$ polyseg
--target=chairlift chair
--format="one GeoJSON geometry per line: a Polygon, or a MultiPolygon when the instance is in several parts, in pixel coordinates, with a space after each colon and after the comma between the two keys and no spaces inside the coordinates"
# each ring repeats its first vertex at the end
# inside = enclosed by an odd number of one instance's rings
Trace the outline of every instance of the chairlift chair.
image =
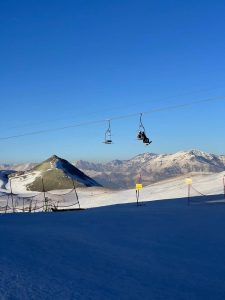
{"type": "Polygon", "coordinates": [[[147,137],[143,139],[143,143],[147,145],[151,144],[153,142],[149,140],[149,137],[148,139],[147,137]]]}
{"type": "Polygon", "coordinates": [[[142,113],[140,114],[139,125],[139,130],[137,135],[137,139],[140,140],[142,140],[144,144],[148,145],[153,141],[150,141],[148,137],[147,137],[145,132],[145,128],[142,122],[142,113]]]}
{"type": "Polygon", "coordinates": [[[103,143],[108,144],[112,144],[113,142],[112,143],[111,132],[111,127],[110,120],[108,120],[108,128],[105,133],[105,139],[103,143]]]}

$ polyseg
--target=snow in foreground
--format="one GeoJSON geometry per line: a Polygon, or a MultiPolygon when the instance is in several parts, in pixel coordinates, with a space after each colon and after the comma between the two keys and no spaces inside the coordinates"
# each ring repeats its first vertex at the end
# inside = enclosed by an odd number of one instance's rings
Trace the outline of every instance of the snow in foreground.
{"type": "Polygon", "coordinates": [[[0,299],[117,299],[180,299],[219,299],[224,300],[225,290],[225,270],[224,266],[225,258],[225,204],[204,204],[187,206],[186,199],[173,200],[146,202],[144,206],[137,207],[133,204],[117,205],[66,213],[2,214],[0,220],[1,245],[0,252],[0,299]]]}

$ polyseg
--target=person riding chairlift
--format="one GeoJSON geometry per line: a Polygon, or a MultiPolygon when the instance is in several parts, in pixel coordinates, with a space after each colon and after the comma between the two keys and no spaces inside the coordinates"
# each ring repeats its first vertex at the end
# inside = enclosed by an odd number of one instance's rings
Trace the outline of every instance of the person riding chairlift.
{"type": "Polygon", "coordinates": [[[145,143],[147,145],[148,145],[153,141],[150,141],[148,137],[146,135],[144,131],[139,131],[137,138],[140,140],[142,140],[144,144],[145,143]]]}
{"type": "Polygon", "coordinates": [[[139,140],[143,140],[145,135],[144,131],[139,131],[137,137],[139,140]]]}

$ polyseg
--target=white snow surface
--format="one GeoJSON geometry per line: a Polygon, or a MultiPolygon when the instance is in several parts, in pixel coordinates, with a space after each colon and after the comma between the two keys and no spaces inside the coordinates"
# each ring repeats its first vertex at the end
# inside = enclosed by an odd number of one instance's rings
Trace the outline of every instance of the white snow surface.
{"type": "MultiPolygon", "coordinates": [[[[83,208],[90,208],[110,205],[136,202],[136,198],[135,189],[121,190],[110,190],[98,187],[91,187],[89,188],[78,188],[77,191],[80,203],[83,208]]],[[[140,192],[139,200],[144,202],[149,201],[182,198],[187,197],[187,186],[185,183],[185,176],[182,176],[156,183],[143,188],[140,192]]],[[[225,175],[225,171],[220,173],[207,175],[192,175],[193,182],[193,186],[199,193],[192,189],[191,190],[191,196],[201,196],[200,192],[205,195],[216,194],[223,194],[223,178],[225,175]]],[[[34,192],[28,192],[26,189],[27,184],[33,181],[35,176],[36,177],[40,176],[39,170],[31,174],[24,179],[20,177],[14,177],[11,181],[13,193],[19,194],[19,196],[36,194],[34,192]]],[[[72,193],[65,198],[64,205],[74,203],[75,195],[72,193]]],[[[71,191],[69,190],[58,190],[54,191],[51,191],[50,199],[54,200],[54,194],[61,194],[71,191]]],[[[6,190],[0,188],[0,191],[5,192],[6,190]]],[[[42,199],[40,194],[40,199],[42,199]]]]}
{"type": "MultiPolygon", "coordinates": [[[[33,171],[32,173],[28,173],[25,175],[21,175],[20,177],[16,176],[11,179],[11,184],[13,193],[19,193],[17,194],[30,192],[27,191],[27,185],[31,184],[36,178],[41,176],[41,172],[39,171],[33,171]]],[[[6,186],[7,189],[10,189],[10,183],[8,182],[6,186]]]]}
{"type": "Polygon", "coordinates": [[[3,179],[1,177],[0,179],[0,188],[4,187],[5,183],[3,179]]]}
{"type": "MultiPolygon", "coordinates": [[[[79,190],[78,188],[78,193],[82,207],[86,208],[104,206],[117,204],[128,203],[136,202],[136,196],[135,189],[124,190],[120,191],[102,191],[99,189],[93,189],[93,193],[88,190],[79,190]]],[[[182,177],[172,179],[157,183],[151,185],[143,188],[140,192],[139,200],[144,202],[149,201],[169,199],[183,198],[187,197],[187,186],[185,182],[185,176],[180,176],[182,177]]],[[[200,193],[197,193],[193,188],[191,191],[191,196],[201,196],[200,192],[201,193],[206,195],[223,194],[223,179],[225,172],[220,173],[208,175],[197,175],[192,177],[193,183],[193,187],[197,189],[200,193]]]]}
{"type": "MultiPolygon", "coordinates": [[[[140,207],[135,206],[134,190],[106,193],[102,191],[93,189],[79,192],[82,207],[96,207],[82,211],[54,213],[35,213],[1,214],[0,227],[1,240],[0,255],[0,299],[24,299],[83,299],[105,299],[109,300],[128,299],[152,300],[156,299],[179,300],[224,300],[225,290],[225,270],[224,266],[225,254],[225,237],[224,233],[225,223],[225,205],[216,203],[212,205],[203,202],[198,205],[187,205],[186,197],[187,187],[184,183],[184,178],[178,178],[144,188],[140,193],[140,198],[146,202],[140,207]],[[128,203],[121,205],[109,205],[118,203],[128,203]],[[149,201],[160,199],[163,201],[149,201]]],[[[223,173],[218,174],[193,177],[193,186],[202,192],[210,194],[212,199],[217,199],[219,194],[223,194],[223,173]]]]}

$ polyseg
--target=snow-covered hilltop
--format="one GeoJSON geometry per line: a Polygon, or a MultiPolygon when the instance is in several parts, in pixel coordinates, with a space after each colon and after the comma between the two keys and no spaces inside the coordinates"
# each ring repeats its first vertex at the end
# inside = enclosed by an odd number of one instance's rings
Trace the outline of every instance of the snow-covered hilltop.
{"type": "Polygon", "coordinates": [[[225,170],[225,156],[221,155],[222,156],[211,154],[197,150],[191,150],[189,151],[183,151],[172,154],[160,154],[146,153],[138,155],[129,160],[114,160],[105,164],[97,163],[96,164],[81,160],[76,162],[75,165],[77,167],[106,187],[128,188],[133,187],[138,175],[141,174],[143,182],[146,185],[173,177],[179,176],[184,174],[193,173],[217,173],[225,170]]]}
{"type": "Polygon", "coordinates": [[[29,170],[17,172],[10,175],[10,178],[15,191],[22,191],[27,190],[34,191],[43,191],[44,188],[45,191],[59,189],[64,189],[73,188],[73,180],[76,187],[90,187],[95,186],[100,187],[101,185],[97,182],[82,172],[77,168],[71,164],[67,161],[54,155],[48,159],[29,170]]]}

